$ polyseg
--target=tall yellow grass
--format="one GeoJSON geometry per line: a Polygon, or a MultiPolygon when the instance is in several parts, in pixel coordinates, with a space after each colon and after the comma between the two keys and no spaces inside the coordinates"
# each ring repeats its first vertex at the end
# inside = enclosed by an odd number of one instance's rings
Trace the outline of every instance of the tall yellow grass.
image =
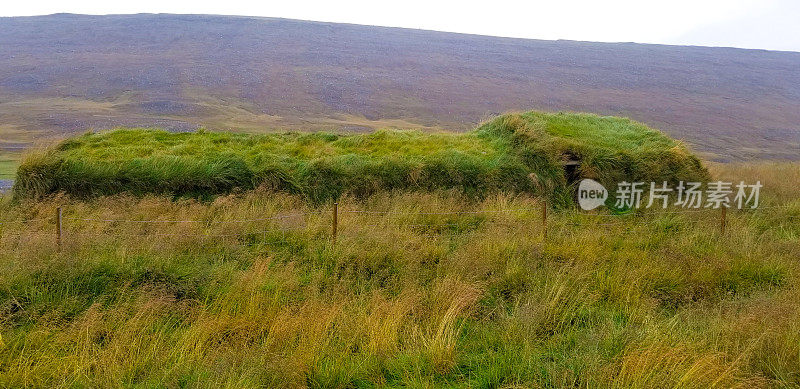
{"type": "Polygon", "coordinates": [[[798,285],[800,250],[800,164],[713,166],[716,177],[765,182],[764,205],[777,207],[729,214],[729,229],[724,237],[717,232],[717,211],[682,214],[648,213],[617,218],[567,211],[552,213],[547,240],[542,239],[538,199],[498,195],[482,201],[467,201],[453,193],[382,193],[363,200],[341,200],[338,244],[330,243],[330,204],[312,208],[296,197],[260,191],[225,196],[208,203],[152,197],[115,196],[83,201],[57,196],[39,202],[0,203],[0,386],[69,387],[211,387],[368,387],[372,386],[457,387],[549,387],[572,386],[633,387],[760,387],[800,385],[800,292],[798,285]],[[65,241],[60,253],[55,244],[53,214],[58,205],[65,210],[65,241]],[[156,223],[126,222],[122,220],[160,220],[156,223]]]}

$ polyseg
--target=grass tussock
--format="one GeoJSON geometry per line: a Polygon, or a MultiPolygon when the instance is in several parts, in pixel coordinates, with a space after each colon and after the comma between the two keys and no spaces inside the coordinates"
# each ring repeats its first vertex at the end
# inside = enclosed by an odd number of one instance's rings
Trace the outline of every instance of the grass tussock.
{"type": "MultiPolygon", "coordinates": [[[[764,190],[764,204],[786,206],[753,211],[730,211],[726,236],[717,233],[717,213],[668,214],[648,213],[618,217],[621,223],[608,226],[604,215],[554,211],[549,222],[548,240],[542,241],[538,200],[526,195],[492,195],[480,200],[452,193],[384,192],[360,200],[350,197],[341,199],[338,243],[330,242],[331,205],[312,206],[301,196],[261,190],[218,197],[210,202],[149,196],[117,195],[86,200],[61,195],[37,201],[2,201],[0,233],[0,386],[281,387],[713,387],[790,387],[800,385],[799,270],[800,202],[785,189],[799,184],[781,178],[798,176],[798,165],[782,165],[780,171],[768,166],[748,168],[751,175],[769,183],[764,190]],[[61,252],[56,249],[52,216],[56,206],[64,206],[65,236],[61,252]],[[155,220],[159,223],[126,222],[121,220],[155,220]]],[[[742,166],[714,166],[718,178],[737,179],[742,166]]]]}
{"type": "Polygon", "coordinates": [[[411,131],[379,131],[371,134],[341,135],[326,133],[294,133],[259,135],[202,132],[177,134],[147,129],[125,129],[99,134],[88,134],[67,140],[54,148],[27,155],[19,167],[14,190],[18,197],[35,198],[58,192],[87,197],[127,192],[135,195],[158,194],[205,197],[261,187],[299,195],[317,204],[346,195],[363,197],[386,190],[455,191],[470,197],[480,198],[499,192],[549,196],[558,204],[570,203],[570,180],[584,176],[610,182],[621,177],[645,181],[670,181],[699,179],[707,176],[705,169],[683,146],[657,131],[630,120],[584,114],[550,114],[530,112],[500,116],[469,133],[427,133],[411,131]],[[566,175],[562,165],[568,159],[581,161],[580,171],[566,175]]]}

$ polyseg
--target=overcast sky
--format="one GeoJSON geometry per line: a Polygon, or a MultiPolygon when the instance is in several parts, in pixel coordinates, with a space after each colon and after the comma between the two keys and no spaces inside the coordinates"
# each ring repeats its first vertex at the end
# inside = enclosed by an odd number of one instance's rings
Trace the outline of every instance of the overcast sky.
{"type": "Polygon", "coordinates": [[[583,0],[509,1],[505,0],[461,1],[407,0],[402,1],[358,0],[316,1],[293,0],[285,1],[191,1],[143,0],[129,1],[87,0],[31,1],[3,0],[0,16],[40,15],[63,12],[90,14],[159,13],[185,13],[263,16],[387,26],[404,27],[511,37],[546,39],[567,39],[593,41],[683,44],[800,51],[800,0],[682,0],[660,1],[632,0],[583,0]]]}

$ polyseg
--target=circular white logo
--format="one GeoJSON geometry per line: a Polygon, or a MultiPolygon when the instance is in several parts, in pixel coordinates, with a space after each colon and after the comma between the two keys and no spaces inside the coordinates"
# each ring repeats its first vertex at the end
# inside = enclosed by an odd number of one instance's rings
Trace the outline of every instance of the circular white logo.
{"type": "Polygon", "coordinates": [[[591,210],[603,205],[608,197],[608,192],[603,185],[598,182],[591,179],[584,179],[579,183],[578,192],[578,200],[580,207],[584,210],[591,210]]]}

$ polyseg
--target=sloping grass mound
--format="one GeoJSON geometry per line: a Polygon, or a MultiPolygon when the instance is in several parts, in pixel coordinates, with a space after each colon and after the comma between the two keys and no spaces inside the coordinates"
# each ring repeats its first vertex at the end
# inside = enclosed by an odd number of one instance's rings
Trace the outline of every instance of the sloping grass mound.
{"type": "MultiPolygon", "coordinates": [[[[575,167],[573,179],[590,178],[600,181],[610,189],[617,183],[623,181],[659,182],[666,181],[672,183],[682,180],[706,181],[710,177],[702,162],[681,143],[668,137],[661,132],[629,119],[588,114],[527,112],[522,114],[509,114],[501,116],[480,126],[476,132],[481,136],[490,136],[506,138],[527,163],[537,166],[543,158],[550,163],[562,166],[567,163],[573,163],[575,167]]],[[[538,168],[533,174],[540,174],[538,168]]],[[[557,182],[556,187],[564,182],[557,182]]]]}
{"type": "Polygon", "coordinates": [[[501,116],[468,133],[426,133],[415,131],[378,131],[370,134],[340,135],[325,133],[291,133],[256,135],[211,132],[177,133],[148,129],[121,129],[98,134],[92,133],[66,140],[53,149],[29,155],[18,169],[15,194],[22,197],[39,197],[58,192],[81,196],[107,195],[123,192],[138,194],[154,193],[181,196],[207,196],[263,186],[304,196],[313,202],[323,202],[346,193],[360,197],[384,190],[402,189],[421,190],[457,190],[473,197],[495,192],[526,193],[551,196],[560,204],[569,202],[572,173],[565,175],[564,160],[579,161],[578,174],[608,182],[618,179],[663,180],[694,179],[708,175],[701,163],[681,145],[657,131],[626,119],[601,117],[583,114],[550,114],[531,112],[501,116]]]}

